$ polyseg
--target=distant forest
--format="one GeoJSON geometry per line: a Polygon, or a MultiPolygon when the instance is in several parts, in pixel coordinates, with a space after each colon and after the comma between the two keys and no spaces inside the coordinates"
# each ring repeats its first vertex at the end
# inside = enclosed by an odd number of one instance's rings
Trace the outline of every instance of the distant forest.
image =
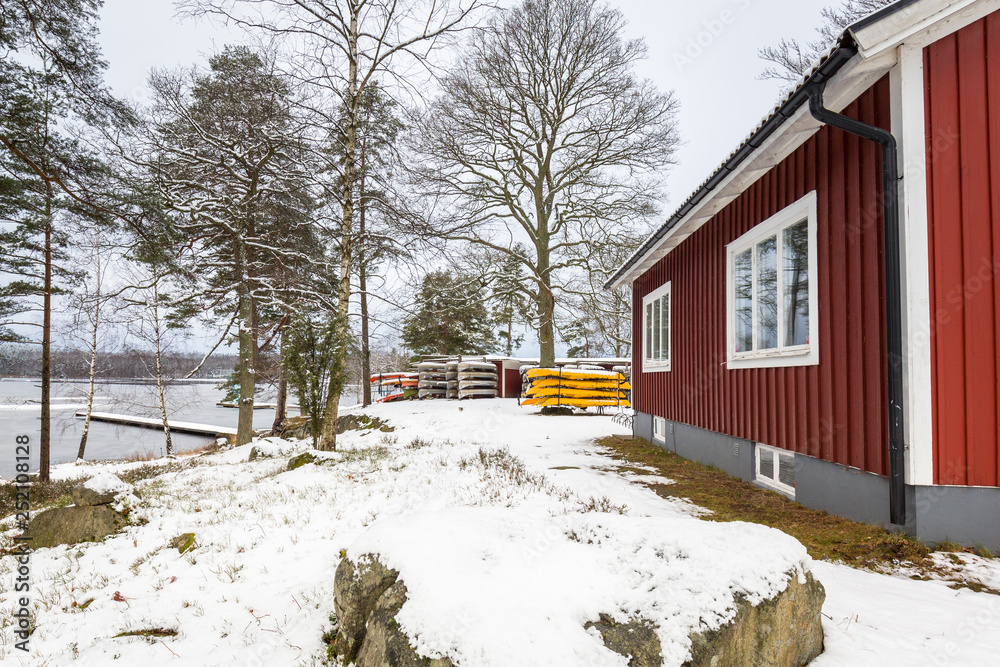
{"type": "MultiPolygon", "coordinates": [[[[104,352],[98,354],[97,375],[98,380],[117,379],[152,379],[155,375],[155,358],[152,352],[131,350],[119,352],[104,352]]],[[[36,345],[2,345],[0,349],[0,377],[39,377],[41,372],[41,349],[36,345]]],[[[60,348],[52,350],[52,378],[57,379],[87,379],[89,375],[89,353],[82,350],[60,348]]],[[[204,354],[190,353],[165,353],[161,359],[164,376],[171,378],[184,377],[199,364],[204,354]]],[[[237,354],[213,354],[192,378],[225,378],[232,373],[237,361],[237,354]]]]}

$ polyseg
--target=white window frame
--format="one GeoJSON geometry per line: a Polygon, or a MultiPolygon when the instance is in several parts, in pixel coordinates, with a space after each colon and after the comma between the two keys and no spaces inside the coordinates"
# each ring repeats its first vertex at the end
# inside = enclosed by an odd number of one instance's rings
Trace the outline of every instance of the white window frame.
{"type": "MultiPolygon", "coordinates": [[[[643,372],[661,372],[670,371],[673,348],[672,339],[673,330],[672,315],[672,304],[671,282],[669,281],[664,284],[644,297],[642,304],[642,338],[641,342],[642,368],[643,372]],[[667,323],[667,358],[663,360],[655,360],[648,357],[647,352],[647,304],[660,300],[663,296],[667,297],[667,307],[665,315],[667,323]]],[[[664,315],[661,311],[661,320],[664,315]]]]}
{"type": "MultiPolygon", "coordinates": [[[[726,246],[727,272],[726,284],[727,298],[727,369],[818,365],[819,361],[819,344],[818,275],[816,242],[817,212],[817,199],[816,190],[811,192],[750,230],[726,246]],[[779,320],[779,347],[774,349],[736,352],[735,257],[750,248],[753,261],[754,292],[756,296],[757,266],[756,252],[752,251],[757,244],[771,236],[777,236],[778,241],[777,254],[779,267],[781,266],[782,230],[803,221],[807,221],[808,246],[809,316],[808,344],[791,347],[781,347],[784,332],[779,320]]],[[[778,279],[778,303],[784,307],[784,280],[778,279]]],[[[754,298],[753,325],[755,343],[758,322],[756,300],[754,298]]]]}
{"type": "Polygon", "coordinates": [[[760,484],[791,496],[795,497],[795,487],[784,484],[780,480],[780,457],[791,457],[794,466],[795,453],[790,451],[763,444],[757,443],[755,447],[755,455],[754,478],[760,484]],[[761,458],[771,458],[775,477],[769,478],[761,474],[761,458]]]}
{"type": "Polygon", "coordinates": [[[653,425],[652,436],[653,440],[662,443],[666,443],[666,422],[665,418],[653,415],[653,425]]]}

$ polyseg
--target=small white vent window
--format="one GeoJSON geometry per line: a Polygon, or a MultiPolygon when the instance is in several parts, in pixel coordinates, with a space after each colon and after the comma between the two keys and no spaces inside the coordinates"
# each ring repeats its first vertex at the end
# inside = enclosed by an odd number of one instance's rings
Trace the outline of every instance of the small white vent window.
{"type": "Polygon", "coordinates": [[[665,443],[666,437],[666,418],[654,416],[653,419],[653,439],[662,443],[665,443]]]}
{"type": "Polygon", "coordinates": [[[758,444],[756,448],[756,480],[765,485],[790,495],[795,496],[795,453],[766,445],[758,444]]]}

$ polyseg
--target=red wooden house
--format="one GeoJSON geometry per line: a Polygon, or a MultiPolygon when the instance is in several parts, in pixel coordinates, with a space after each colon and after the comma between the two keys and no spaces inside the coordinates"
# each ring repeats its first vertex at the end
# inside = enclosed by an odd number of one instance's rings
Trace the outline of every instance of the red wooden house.
{"type": "Polygon", "coordinates": [[[902,526],[922,539],[1000,547],[1000,286],[996,285],[1000,266],[1000,0],[901,0],[847,29],[838,43],[687,202],[656,231],[607,284],[633,287],[633,381],[636,434],[689,458],[711,463],[734,475],[780,491],[806,505],[864,521],[902,526]]]}

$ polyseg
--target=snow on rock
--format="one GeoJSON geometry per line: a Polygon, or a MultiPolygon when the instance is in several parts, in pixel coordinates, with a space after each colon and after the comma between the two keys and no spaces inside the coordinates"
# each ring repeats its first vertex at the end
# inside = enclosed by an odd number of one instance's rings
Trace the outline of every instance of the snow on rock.
{"type": "Polygon", "coordinates": [[[375,553],[382,564],[398,572],[407,589],[407,601],[395,618],[420,654],[435,658],[447,657],[457,664],[487,667],[571,664],[599,666],[622,665],[622,657],[605,647],[600,636],[584,627],[606,613],[622,624],[639,617],[657,625],[664,665],[680,665],[690,657],[690,634],[718,628],[736,615],[736,595],[755,605],[784,591],[790,575],[804,572],[810,560],[802,544],[784,533],[755,524],[698,522],[687,518],[655,519],[596,513],[538,516],[511,509],[493,508],[456,508],[380,519],[348,548],[349,559],[375,553]]]}
{"type": "Polygon", "coordinates": [[[123,481],[116,475],[110,472],[103,471],[98,473],[85,482],[83,486],[89,490],[99,494],[117,494],[131,491],[133,487],[129,484],[123,481]]]}

